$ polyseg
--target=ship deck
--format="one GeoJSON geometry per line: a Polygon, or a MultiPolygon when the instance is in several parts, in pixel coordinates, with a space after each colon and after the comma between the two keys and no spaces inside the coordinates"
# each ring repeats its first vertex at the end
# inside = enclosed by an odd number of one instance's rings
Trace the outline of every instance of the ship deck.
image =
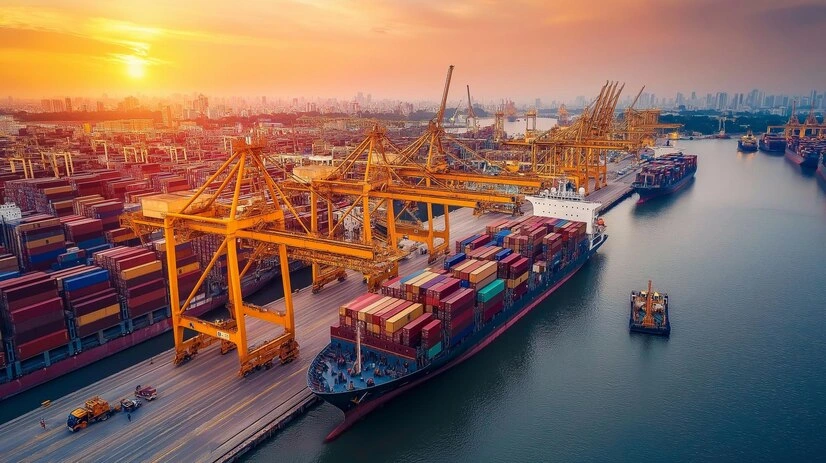
{"type": "MultiPolygon", "coordinates": [[[[295,294],[297,337],[301,350],[299,358],[292,363],[257,372],[244,379],[237,378],[237,356],[230,354],[221,357],[216,346],[203,351],[192,361],[180,367],[172,366],[173,351],[168,351],[60,398],[42,397],[53,401],[49,407],[36,409],[0,426],[0,452],[6,461],[56,461],[60,460],[111,461],[225,461],[234,459],[314,402],[316,398],[307,387],[306,372],[314,358],[330,341],[329,326],[338,323],[338,306],[366,290],[360,277],[351,271],[346,281],[330,285],[314,296],[308,288],[295,294]],[[130,396],[138,384],[155,386],[159,397],[133,413],[131,423],[121,414],[73,434],[66,427],[67,414],[92,396],[99,395],[111,403],[130,396]],[[39,424],[41,417],[47,421],[47,431],[41,430],[39,424]]],[[[457,237],[469,235],[505,215],[489,214],[474,218],[469,208],[451,212],[451,235],[457,237]]],[[[272,337],[266,325],[253,319],[248,321],[248,331],[254,341],[272,337]]],[[[426,256],[415,255],[400,264],[401,274],[426,266],[426,256]]],[[[283,299],[267,306],[274,308],[283,304],[283,299]]]]}
{"type": "Polygon", "coordinates": [[[404,376],[411,372],[397,359],[389,359],[371,354],[363,357],[362,362],[363,367],[361,373],[357,374],[354,372],[355,360],[354,347],[350,344],[347,348],[339,350],[331,348],[326,351],[325,355],[314,364],[314,368],[319,368],[317,379],[322,380],[319,389],[326,387],[326,392],[344,392],[348,390],[359,390],[381,385],[404,376]]]}
{"type": "MultiPolygon", "coordinates": [[[[338,322],[338,306],[366,290],[359,275],[348,271],[349,278],[342,282],[333,283],[314,296],[308,288],[293,295],[296,312],[297,340],[302,351],[296,361],[257,372],[244,379],[237,378],[237,355],[220,356],[217,346],[202,351],[196,359],[180,367],[172,366],[173,350],[133,365],[124,365],[123,371],[59,398],[41,397],[52,402],[48,408],[38,408],[38,403],[30,404],[33,410],[0,426],[0,453],[6,461],[24,462],[47,461],[231,461],[271,435],[318,400],[307,387],[306,372],[315,356],[330,343],[330,327],[338,322]],[[121,413],[76,433],[70,433],[65,425],[68,414],[96,394],[111,403],[132,395],[137,384],[155,386],[159,397],[133,413],[131,422],[121,413]],[[41,417],[47,422],[47,430],[41,430],[39,424],[41,417]]],[[[475,218],[469,208],[451,212],[451,237],[467,236],[506,215],[494,213],[475,218]]],[[[603,202],[603,212],[629,195],[628,175],[589,196],[589,200],[603,202]]],[[[252,342],[272,338],[275,334],[262,322],[251,318],[246,324],[252,342]]],[[[400,263],[400,273],[404,274],[426,266],[426,256],[414,255],[400,263]]],[[[267,305],[271,310],[283,305],[283,299],[267,305]]],[[[530,203],[522,206],[526,214],[530,214],[530,203]]],[[[442,219],[436,219],[436,228],[442,227],[442,219]]]]}

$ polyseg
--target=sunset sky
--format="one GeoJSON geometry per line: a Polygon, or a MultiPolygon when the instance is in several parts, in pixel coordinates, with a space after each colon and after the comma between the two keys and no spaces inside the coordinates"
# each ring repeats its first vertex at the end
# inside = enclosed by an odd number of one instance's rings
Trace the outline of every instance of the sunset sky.
{"type": "Polygon", "coordinates": [[[197,91],[217,95],[243,95],[351,97],[360,90],[377,98],[438,99],[447,65],[455,64],[454,97],[467,82],[479,99],[509,98],[526,101],[594,94],[605,80],[620,80],[637,89],[643,84],[659,95],[672,95],[676,91],[747,91],[754,87],[779,92],[826,91],[826,1],[820,0],[618,0],[604,1],[510,0],[388,1],[354,0],[234,1],[190,0],[92,1],[88,0],[11,2],[0,0],[0,94],[24,97],[148,94],[197,91]]]}

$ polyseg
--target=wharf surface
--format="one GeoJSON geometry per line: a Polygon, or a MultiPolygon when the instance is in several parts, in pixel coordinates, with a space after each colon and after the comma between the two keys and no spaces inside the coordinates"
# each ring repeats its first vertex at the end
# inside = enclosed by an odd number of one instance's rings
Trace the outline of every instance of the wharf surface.
{"type": "MultiPolygon", "coordinates": [[[[338,322],[338,306],[366,290],[359,275],[350,271],[345,282],[331,284],[315,296],[308,288],[293,295],[300,357],[292,363],[257,372],[243,379],[237,377],[238,361],[234,351],[221,357],[217,345],[203,350],[193,361],[176,368],[171,363],[174,353],[170,350],[65,396],[52,400],[49,407],[36,409],[0,426],[0,453],[5,461],[26,462],[33,461],[232,461],[278,430],[294,417],[309,408],[316,400],[306,385],[306,372],[315,355],[329,343],[329,327],[338,322]],[[130,423],[125,413],[116,414],[107,421],[93,424],[77,433],[70,433],[66,426],[67,414],[96,394],[113,404],[131,395],[138,384],[155,386],[158,391],[158,398],[132,413],[130,423]],[[44,418],[48,428],[42,431],[39,421],[44,418]]],[[[475,218],[469,208],[451,212],[451,236],[454,240],[475,233],[489,223],[508,215],[491,213],[475,218]]],[[[248,318],[247,327],[253,342],[274,337],[278,333],[259,320],[248,318]]],[[[426,266],[426,256],[413,255],[400,263],[400,275],[426,266]]],[[[283,299],[267,305],[272,310],[283,304],[283,299]]],[[[443,225],[440,218],[434,221],[437,229],[443,225]]],[[[440,259],[432,265],[442,265],[440,259]]]]}

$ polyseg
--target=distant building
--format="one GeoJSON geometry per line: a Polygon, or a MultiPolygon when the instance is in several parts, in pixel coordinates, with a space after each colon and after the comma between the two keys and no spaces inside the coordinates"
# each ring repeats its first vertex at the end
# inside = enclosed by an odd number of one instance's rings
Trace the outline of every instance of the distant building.
{"type": "Polygon", "coordinates": [[[53,101],[52,99],[52,108],[53,112],[64,112],[65,110],[64,105],[62,100],[58,99],[54,99],[53,101]]]}
{"type": "Polygon", "coordinates": [[[65,110],[68,112],[72,112],[73,110],[72,106],[72,102],[71,98],[67,97],[65,99],[65,110]]]}
{"type": "Polygon", "coordinates": [[[51,100],[47,99],[42,99],[41,102],[41,108],[43,112],[52,112],[53,110],[52,108],[52,104],[51,100]]]}
{"type": "Polygon", "coordinates": [[[96,108],[97,112],[103,112],[105,111],[105,107],[103,102],[101,101],[97,101],[96,104],[96,108]]]}

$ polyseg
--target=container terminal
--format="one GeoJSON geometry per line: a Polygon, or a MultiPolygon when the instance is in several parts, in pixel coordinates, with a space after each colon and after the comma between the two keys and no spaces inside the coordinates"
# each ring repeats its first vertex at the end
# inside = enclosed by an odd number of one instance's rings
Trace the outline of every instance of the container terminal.
{"type": "MultiPolygon", "coordinates": [[[[9,315],[27,311],[28,304],[63,304],[75,313],[55,330],[67,340],[68,355],[51,357],[52,348],[42,353],[43,371],[72,357],[72,349],[84,349],[83,339],[72,333],[86,314],[74,308],[87,294],[74,301],[68,292],[95,287],[106,292],[107,299],[88,309],[103,318],[118,315],[120,331],[130,329],[122,311],[156,304],[162,297],[155,287],[160,286],[170,307],[148,318],[154,326],[156,315],[174,329],[175,353],[137,365],[3,425],[3,453],[23,459],[58,459],[73,439],[115,437],[111,421],[70,438],[54,432],[65,427],[66,412],[96,395],[112,403],[128,395],[140,383],[158,387],[158,400],[141,408],[134,419],[156,420],[153,426],[178,429],[163,436],[146,436],[141,445],[145,459],[172,459],[175,455],[217,460],[233,458],[314,401],[304,378],[311,360],[327,343],[329,326],[337,320],[337,308],[365,287],[378,291],[382,282],[406,269],[420,269],[449,253],[449,237],[468,234],[505,212],[516,217],[525,211],[523,194],[538,194],[558,180],[611,206],[631,192],[626,181],[608,182],[608,151],[635,152],[656,130],[659,111],[627,109],[622,124],[612,121],[621,86],[607,82],[593,105],[568,126],[544,132],[527,131],[523,140],[499,138],[503,149],[481,154],[441,128],[452,71],[450,67],[438,116],[406,148],[396,149],[385,129],[374,123],[357,147],[315,163],[297,165],[272,155],[271,134],[253,133],[245,137],[212,138],[212,144],[223,148],[211,153],[201,147],[182,170],[180,159],[187,159],[186,148],[135,141],[131,137],[94,133],[84,126],[77,151],[93,148],[87,156],[65,153],[56,141],[48,154],[24,144],[6,152],[13,179],[22,177],[25,186],[47,172],[74,182],[80,171],[74,164],[96,159],[106,172],[126,173],[125,178],[103,178],[102,187],[121,186],[123,210],[116,225],[109,216],[85,217],[107,222],[105,248],[82,256],[78,246],[46,250],[91,268],[75,279],[71,267],[9,276],[47,288],[50,299],[4,309],[9,315]],[[250,276],[260,283],[270,270],[280,272],[286,295],[282,301],[261,307],[244,302],[250,276]],[[211,282],[229,298],[230,320],[216,321],[199,319],[198,302],[213,296],[211,282]],[[289,280],[291,264],[304,261],[313,266],[313,290],[292,295],[289,280]],[[49,424],[50,444],[26,434],[23,423],[42,414],[49,424]],[[417,202],[427,204],[427,217],[417,223],[398,219],[417,202]],[[428,252],[419,256],[396,247],[402,236],[423,243],[428,252]],[[443,220],[433,216],[433,205],[463,207],[443,220]],[[572,149],[582,151],[574,168],[561,161],[572,149]],[[136,242],[115,246],[115,228],[136,242]],[[582,123],[602,127],[602,132],[583,137],[582,123]],[[160,264],[164,277],[127,282],[156,271],[160,264]],[[209,241],[201,255],[192,260],[199,240],[209,241]],[[134,174],[134,170],[164,172],[154,178],[134,174]],[[137,271],[122,261],[123,253],[129,264],[147,267],[137,271]],[[602,141],[602,149],[594,149],[592,136],[602,141]],[[184,329],[197,331],[196,337],[185,338],[184,329]],[[323,291],[328,283],[338,285],[337,291],[323,291]],[[181,281],[189,273],[198,277],[181,281]]],[[[21,221],[44,208],[61,218],[79,209],[77,185],[69,185],[68,198],[34,192],[34,211],[9,219],[21,221]]],[[[17,327],[4,333],[6,385],[36,372],[24,372],[17,327]]],[[[124,458],[109,445],[86,446],[84,455],[101,460],[124,458]]],[[[98,344],[113,342],[97,332],[98,344]]]]}

